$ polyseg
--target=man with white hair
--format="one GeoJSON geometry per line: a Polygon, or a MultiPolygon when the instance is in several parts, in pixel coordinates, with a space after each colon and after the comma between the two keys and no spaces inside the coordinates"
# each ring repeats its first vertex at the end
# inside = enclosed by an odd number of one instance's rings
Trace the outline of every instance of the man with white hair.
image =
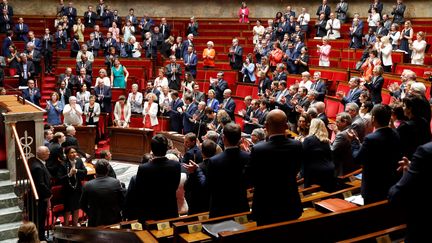
{"type": "Polygon", "coordinates": [[[325,103],[321,101],[318,101],[312,106],[316,109],[317,113],[317,118],[321,119],[324,123],[326,126],[326,128],[329,123],[329,121],[327,116],[325,112],[325,103]]]}
{"type": "Polygon", "coordinates": [[[65,105],[63,112],[64,120],[64,124],[69,125],[78,126],[82,125],[83,122],[82,117],[82,112],[83,114],[81,107],[77,104],[77,100],[75,96],[70,96],[69,99],[69,104],[65,105]]]}
{"type": "Polygon", "coordinates": [[[187,55],[187,51],[189,46],[194,46],[193,42],[194,36],[193,34],[188,34],[187,36],[187,40],[184,41],[182,45],[181,54],[182,60],[185,55],[187,55]]]}
{"type": "Polygon", "coordinates": [[[426,88],[424,84],[420,82],[414,82],[411,86],[408,92],[410,95],[414,95],[420,97],[422,101],[421,104],[421,108],[422,114],[419,115],[424,119],[429,122],[426,124],[430,124],[431,120],[431,106],[425,95],[426,91],[426,88]]]}
{"type": "Polygon", "coordinates": [[[20,54],[21,61],[18,66],[19,81],[19,85],[22,86],[26,86],[28,81],[28,80],[33,79],[34,76],[36,71],[35,68],[34,63],[27,58],[27,54],[23,53],[20,54]]]}
{"type": "MultiPolygon", "coordinates": [[[[37,218],[31,218],[29,219],[34,222],[38,225],[39,241],[46,241],[45,230],[45,224],[46,214],[49,202],[52,196],[50,179],[51,181],[51,176],[46,166],[46,162],[50,155],[50,150],[45,146],[39,146],[36,150],[36,157],[30,159],[30,169],[35,185],[39,198],[37,206],[31,208],[36,208],[36,212],[37,218]]],[[[33,213],[29,213],[30,217],[36,215],[33,213]]]]}
{"type": "Polygon", "coordinates": [[[66,66],[65,73],[60,74],[58,78],[58,82],[56,83],[60,84],[63,80],[65,83],[67,88],[69,89],[73,89],[73,85],[75,84],[76,77],[73,73],[72,75],[72,68],[66,66]]]}
{"type": "Polygon", "coordinates": [[[26,46],[26,51],[23,53],[26,53],[29,61],[32,61],[35,67],[35,75],[38,75],[41,71],[41,67],[40,63],[41,59],[41,52],[35,49],[35,45],[31,42],[28,42],[26,46]]]}
{"type": "Polygon", "coordinates": [[[93,63],[94,61],[94,56],[92,52],[90,51],[88,51],[88,47],[87,44],[82,44],[81,46],[81,50],[79,50],[76,57],[76,61],[77,63],[81,61],[81,55],[86,55],[89,62],[93,63]]]}
{"type": "Polygon", "coordinates": [[[220,106],[220,109],[224,109],[229,115],[232,121],[234,121],[235,120],[234,115],[234,113],[236,105],[233,99],[231,98],[232,92],[230,89],[226,89],[223,93],[224,98],[223,102],[220,106]]]}
{"type": "Polygon", "coordinates": [[[311,90],[315,90],[317,93],[317,95],[316,100],[320,101],[324,101],[325,96],[327,92],[327,87],[325,81],[324,82],[321,78],[321,72],[317,71],[313,73],[314,74],[312,83],[310,87],[311,90]]]}
{"type": "Polygon", "coordinates": [[[341,25],[340,20],[336,18],[335,13],[331,12],[333,13],[330,13],[330,18],[327,22],[326,25],[327,35],[329,39],[338,39],[341,37],[340,32],[341,25]]]}

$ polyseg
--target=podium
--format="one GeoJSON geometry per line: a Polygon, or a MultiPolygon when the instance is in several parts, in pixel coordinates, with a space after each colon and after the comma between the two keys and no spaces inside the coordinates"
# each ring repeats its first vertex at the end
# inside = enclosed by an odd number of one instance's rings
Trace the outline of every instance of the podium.
{"type": "Polygon", "coordinates": [[[112,154],[112,158],[115,160],[127,161],[132,162],[141,163],[143,155],[150,152],[150,143],[154,132],[152,129],[138,128],[131,128],[109,127],[108,129],[110,133],[110,150],[112,154]]]}
{"type": "Polygon", "coordinates": [[[43,145],[44,137],[44,133],[43,129],[44,125],[44,116],[45,110],[25,100],[18,96],[11,95],[0,96],[0,145],[5,145],[0,147],[0,152],[4,152],[6,161],[0,162],[0,169],[7,168],[10,172],[11,180],[14,181],[18,180],[25,174],[23,160],[18,147],[13,136],[15,127],[25,157],[27,160],[36,156],[36,147],[43,145]]]}
{"type": "MultiPolygon", "coordinates": [[[[95,125],[90,125],[86,126],[74,126],[76,133],[74,137],[78,140],[78,145],[79,143],[80,150],[92,156],[95,154],[95,142],[96,134],[97,130],[95,125]]],[[[66,127],[64,126],[54,126],[55,133],[56,132],[63,132],[66,136],[66,127]]]]}

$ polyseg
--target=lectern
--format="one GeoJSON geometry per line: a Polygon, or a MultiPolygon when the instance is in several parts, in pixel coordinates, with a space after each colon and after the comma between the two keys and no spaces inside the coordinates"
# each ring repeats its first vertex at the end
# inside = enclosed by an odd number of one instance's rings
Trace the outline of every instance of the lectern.
{"type": "Polygon", "coordinates": [[[44,135],[43,126],[45,110],[15,95],[5,95],[0,97],[0,150],[6,154],[6,160],[2,163],[0,160],[0,168],[7,168],[10,172],[12,182],[17,179],[17,174],[25,173],[24,170],[21,156],[17,145],[14,138],[15,128],[25,156],[27,160],[36,156],[36,147],[43,145],[44,135]]]}

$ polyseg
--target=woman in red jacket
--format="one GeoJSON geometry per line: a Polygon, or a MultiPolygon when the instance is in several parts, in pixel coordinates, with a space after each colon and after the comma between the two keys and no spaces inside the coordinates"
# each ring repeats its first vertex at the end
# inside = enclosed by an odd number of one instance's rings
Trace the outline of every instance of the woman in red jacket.
{"type": "Polygon", "coordinates": [[[239,22],[240,23],[249,23],[248,14],[249,16],[249,10],[247,6],[246,2],[243,1],[241,6],[238,12],[239,22]]]}

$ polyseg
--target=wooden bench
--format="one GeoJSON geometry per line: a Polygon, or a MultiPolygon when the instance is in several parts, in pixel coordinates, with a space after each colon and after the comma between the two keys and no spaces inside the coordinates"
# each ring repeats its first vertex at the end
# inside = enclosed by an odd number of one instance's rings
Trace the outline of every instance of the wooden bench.
{"type": "Polygon", "coordinates": [[[397,226],[382,230],[381,230],[367,234],[344,240],[336,242],[339,243],[352,243],[356,242],[357,243],[388,242],[403,242],[403,240],[406,230],[406,226],[407,225],[404,224],[397,226]]]}
{"type": "Polygon", "coordinates": [[[221,232],[217,242],[229,243],[233,242],[238,243],[245,242],[249,243],[268,242],[333,242],[340,240],[348,239],[358,235],[376,231],[399,225],[403,222],[397,212],[389,206],[387,201],[382,201],[376,203],[340,212],[324,214],[308,218],[295,220],[252,228],[233,232],[221,232]]]}

